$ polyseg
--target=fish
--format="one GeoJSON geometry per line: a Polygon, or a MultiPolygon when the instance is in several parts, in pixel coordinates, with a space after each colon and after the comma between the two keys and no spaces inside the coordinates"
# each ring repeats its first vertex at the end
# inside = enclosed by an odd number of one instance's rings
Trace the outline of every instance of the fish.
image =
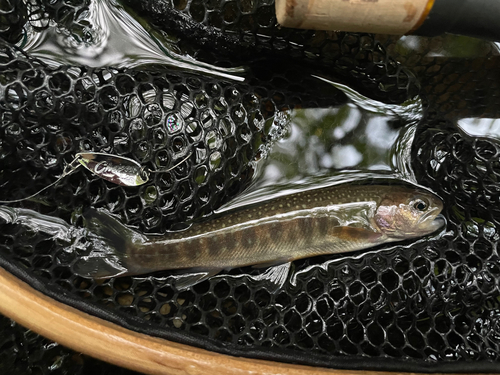
{"type": "Polygon", "coordinates": [[[88,255],[80,258],[74,269],[80,276],[98,278],[148,274],[165,270],[179,270],[202,271],[202,279],[223,271],[246,266],[267,267],[286,264],[303,258],[362,250],[382,244],[426,236],[443,227],[446,222],[442,216],[443,203],[436,195],[419,187],[399,185],[348,185],[344,184],[310,190],[280,197],[259,204],[228,212],[205,222],[195,223],[185,230],[158,236],[146,236],[125,226],[104,212],[93,209],[83,214],[87,228],[101,238],[101,244],[88,255]]]}

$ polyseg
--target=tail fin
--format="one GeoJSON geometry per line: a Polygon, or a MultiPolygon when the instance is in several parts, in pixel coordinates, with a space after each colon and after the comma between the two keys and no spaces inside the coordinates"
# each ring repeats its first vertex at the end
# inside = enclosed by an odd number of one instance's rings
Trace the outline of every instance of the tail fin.
{"type": "Polygon", "coordinates": [[[85,220],[86,229],[73,227],[60,218],[44,215],[32,210],[2,206],[0,208],[0,223],[16,224],[24,226],[35,232],[42,232],[70,244],[74,244],[79,239],[84,239],[91,252],[87,255],[79,257],[73,267],[74,272],[82,277],[104,278],[131,273],[129,264],[127,262],[128,255],[127,251],[136,247],[147,241],[145,237],[123,225],[106,213],[93,209],[87,210],[83,216],[85,220]]]}
{"type": "Polygon", "coordinates": [[[75,273],[83,277],[104,278],[123,275],[129,273],[129,268],[127,262],[128,255],[126,251],[132,247],[135,242],[146,242],[145,237],[134,231],[128,228],[104,212],[93,209],[89,209],[83,215],[87,232],[87,240],[90,241],[90,253],[79,258],[74,265],[73,269],[75,273]]]}

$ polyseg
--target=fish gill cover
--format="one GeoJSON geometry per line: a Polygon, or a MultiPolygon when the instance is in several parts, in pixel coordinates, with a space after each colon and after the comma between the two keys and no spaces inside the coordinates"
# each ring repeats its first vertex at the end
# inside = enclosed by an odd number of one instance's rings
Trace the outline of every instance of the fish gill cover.
{"type": "MultiPolygon", "coordinates": [[[[157,174],[142,187],[121,187],[103,180],[81,168],[32,200],[11,205],[62,218],[76,226],[82,225],[81,214],[89,206],[106,209],[126,224],[146,233],[163,233],[191,221],[209,218],[217,208],[248,188],[257,169],[276,142],[286,134],[288,121],[281,116],[286,110],[323,107],[346,104],[346,95],[325,82],[311,79],[311,74],[335,78],[369,97],[392,105],[412,98],[420,91],[428,111],[416,129],[411,150],[411,164],[416,180],[442,197],[448,222],[446,234],[428,241],[411,243],[361,255],[323,257],[295,262],[296,282],[276,291],[243,275],[253,270],[237,270],[180,291],[170,285],[174,277],[168,272],[98,281],[76,275],[72,269],[76,255],[66,241],[3,221],[0,230],[0,264],[41,291],[68,304],[137,331],[231,354],[331,367],[417,371],[495,371],[498,367],[500,344],[499,260],[498,256],[500,145],[497,139],[466,135],[450,119],[459,109],[461,117],[486,115],[496,117],[498,76],[489,56],[483,63],[457,63],[450,59],[401,56],[419,78],[389,57],[374,35],[286,30],[275,27],[273,1],[125,1],[128,10],[142,16],[157,34],[167,33],[177,52],[201,62],[232,68],[246,62],[245,82],[155,65],[128,67],[94,67],[72,64],[54,65],[23,50],[23,37],[52,29],[85,45],[95,39],[95,25],[88,20],[94,1],[8,1],[2,2],[0,58],[0,183],[3,200],[26,197],[55,181],[78,151],[104,152],[134,159],[152,170],[167,169],[189,155],[188,160],[169,172],[157,174]]],[[[84,374],[122,371],[71,351],[1,318],[0,368],[11,373],[84,374]]]]}

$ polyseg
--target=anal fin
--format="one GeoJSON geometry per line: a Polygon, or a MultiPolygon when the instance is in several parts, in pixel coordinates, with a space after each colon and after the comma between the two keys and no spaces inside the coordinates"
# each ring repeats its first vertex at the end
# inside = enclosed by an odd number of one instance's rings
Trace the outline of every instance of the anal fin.
{"type": "MultiPolygon", "coordinates": [[[[264,282],[268,284],[268,291],[275,291],[282,288],[287,282],[292,263],[290,262],[286,262],[277,265],[274,263],[270,266],[265,271],[258,275],[248,276],[251,281],[258,283],[264,282]]],[[[190,287],[217,275],[222,270],[216,269],[212,270],[177,275],[173,276],[175,279],[172,284],[179,291],[184,290],[190,287]]],[[[221,277],[238,278],[244,277],[246,275],[220,275],[221,277]]],[[[267,267],[263,264],[257,266],[260,268],[267,267]]]]}
{"type": "Polygon", "coordinates": [[[287,281],[289,276],[292,263],[291,262],[288,262],[277,265],[271,266],[264,272],[258,275],[250,276],[250,279],[257,282],[261,282],[265,281],[271,284],[273,292],[284,287],[287,281]]]}

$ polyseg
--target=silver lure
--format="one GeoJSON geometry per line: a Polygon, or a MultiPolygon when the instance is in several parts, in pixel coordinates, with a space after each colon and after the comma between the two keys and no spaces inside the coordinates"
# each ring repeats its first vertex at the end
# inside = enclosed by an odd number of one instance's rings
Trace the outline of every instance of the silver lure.
{"type": "Polygon", "coordinates": [[[75,158],[80,164],[94,174],[103,179],[122,186],[139,186],[149,181],[149,173],[150,171],[141,166],[138,162],[128,158],[104,153],[84,152],[86,153],[78,153],[75,158]]]}
{"type": "Polygon", "coordinates": [[[0,201],[0,203],[13,203],[27,200],[34,197],[57,183],[68,175],[76,171],[81,165],[92,173],[101,178],[121,186],[133,187],[142,185],[149,181],[151,173],[161,173],[170,171],[180,165],[190,157],[191,153],[177,164],[166,170],[154,171],[148,168],[141,166],[141,164],[134,160],[126,157],[96,152],[82,152],[76,154],[74,159],[64,168],[63,172],[57,180],[33,194],[27,197],[15,200],[5,201],[0,201]]]}

